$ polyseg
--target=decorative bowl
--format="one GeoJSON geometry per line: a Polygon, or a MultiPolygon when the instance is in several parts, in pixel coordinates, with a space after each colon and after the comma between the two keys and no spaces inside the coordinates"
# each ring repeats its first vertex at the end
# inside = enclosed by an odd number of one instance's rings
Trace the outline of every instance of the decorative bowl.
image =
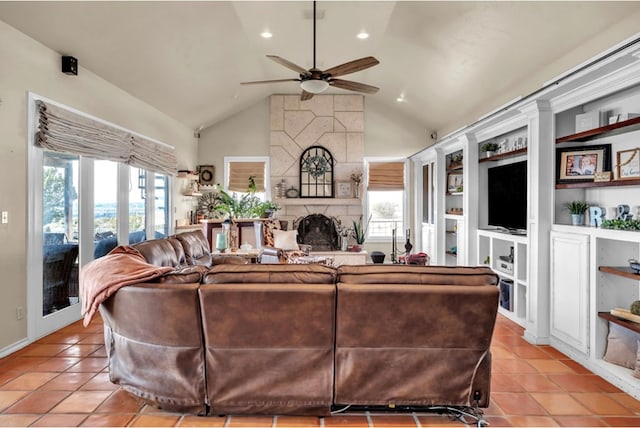
{"type": "Polygon", "coordinates": [[[384,252],[376,251],[372,251],[370,255],[371,259],[372,259],[373,263],[379,264],[384,262],[385,257],[385,253],[384,252]]]}
{"type": "Polygon", "coordinates": [[[629,265],[632,270],[633,270],[635,274],[639,274],[640,276],[640,262],[634,259],[630,259],[629,261],[629,265]]]}

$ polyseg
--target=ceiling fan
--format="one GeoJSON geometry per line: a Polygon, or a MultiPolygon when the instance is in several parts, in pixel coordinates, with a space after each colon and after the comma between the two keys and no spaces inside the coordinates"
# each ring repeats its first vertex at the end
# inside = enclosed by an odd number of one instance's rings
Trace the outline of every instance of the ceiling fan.
{"type": "Polygon", "coordinates": [[[281,57],[274,55],[265,55],[270,59],[279,64],[299,73],[299,78],[268,80],[260,81],[242,82],[243,85],[252,84],[260,84],[293,81],[300,82],[300,86],[302,90],[301,100],[308,100],[312,98],[314,94],[318,94],[324,91],[330,86],[352,91],[370,94],[378,93],[379,88],[363,83],[340,79],[336,77],[360,71],[379,64],[378,60],[371,56],[358,59],[333,67],[323,71],[316,68],[316,0],[313,3],[313,67],[307,70],[281,57]]]}

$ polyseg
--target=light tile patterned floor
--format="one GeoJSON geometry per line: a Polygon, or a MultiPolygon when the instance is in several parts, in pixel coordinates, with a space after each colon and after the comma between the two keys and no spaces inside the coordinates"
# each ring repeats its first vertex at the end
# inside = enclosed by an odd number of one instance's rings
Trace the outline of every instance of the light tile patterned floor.
{"type": "MultiPolygon", "coordinates": [[[[141,426],[280,427],[397,427],[464,426],[459,422],[437,414],[341,414],[325,418],[285,416],[247,416],[207,417],[170,413],[148,406],[109,382],[100,317],[86,329],[78,322],[44,338],[0,361],[0,426],[141,426]]],[[[493,364],[491,406],[485,411],[487,421],[493,426],[640,426],[640,402],[629,396],[551,347],[531,345],[522,338],[523,329],[499,315],[492,346],[493,364]]]]}

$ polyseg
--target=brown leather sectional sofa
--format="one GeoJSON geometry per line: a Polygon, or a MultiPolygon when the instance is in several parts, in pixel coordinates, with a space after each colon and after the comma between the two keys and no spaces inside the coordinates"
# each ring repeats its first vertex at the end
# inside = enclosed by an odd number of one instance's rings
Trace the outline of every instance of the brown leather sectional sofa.
{"type": "Polygon", "coordinates": [[[385,265],[343,266],[337,269],[321,265],[249,264],[219,264],[202,268],[180,263],[185,247],[196,264],[197,245],[185,236],[144,242],[136,246],[150,262],[176,266],[177,270],[156,282],[123,287],[101,305],[111,381],[164,409],[202,414],[302,414],[325,415],[347,406],[371,408],[487,407],[489,403],[491,365],[490,346],[498,305],[498,278],[489,268],[385,265]],[[187,277],[194,278],[194,270],[201,276],[197,282],[184,281],[187,277]]]}

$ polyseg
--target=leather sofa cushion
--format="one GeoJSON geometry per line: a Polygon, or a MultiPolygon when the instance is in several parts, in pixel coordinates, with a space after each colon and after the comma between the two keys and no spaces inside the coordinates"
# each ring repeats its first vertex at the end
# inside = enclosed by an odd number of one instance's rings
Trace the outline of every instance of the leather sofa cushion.
{"type": "Polygon", "coordinates": [[[184,265],[184,258],[177,254],[176,253],[176,248],[169,239],[158,239],[154,240],[144,241],[132,245],[132,247],[139,251],[144,257],[147,262],[154,265],[162,267],[180,267],[184,265]]]}
{"type": "Polygon", "coordinates": [[[378,265],[344,265],[338,268],[337,274],[339,283],[366,284],[391,284],[395,283],[406,284],[469,285],[498,285],[499,277],[489,267],[467,267],[461,268],[457,267],[437,266],[393,265],[378,265]]]}
{"type": "Polygon", "coordinates": [[[204,266],[189,266],[184,268],[180,268],[156,278],[152,282],[158,283],[175,284],[183,284],[200,283],[204,274],[208,271],[208,268],[204,266]]]}
{"type": "Polygon", "coordinates": [[[201,230],[186,232],[173,236],[181,242],[185,254],[187,265],[201,265],[210,267],[212,263],[212,258],[209,247],[209,243],[201,230]]]}
{"type": "Polygon", "coordinates": [[[277,264],[258,264],[236,265],[221,264],[214,266],[205,274],[202,283],[207,284],[242,283],[278,283],[289,284],[293,283],[302,285],[309,284],[334,284],[336,277],[336,270],[331,267],[313,264],[301,265],[277,264]]]}
{"type": "Polygon", "coordinates": [[[244,257],[231,255],[212,255],[212,265],[225,264],[246,264],[250,263],[250,259],[244,257]]]}

